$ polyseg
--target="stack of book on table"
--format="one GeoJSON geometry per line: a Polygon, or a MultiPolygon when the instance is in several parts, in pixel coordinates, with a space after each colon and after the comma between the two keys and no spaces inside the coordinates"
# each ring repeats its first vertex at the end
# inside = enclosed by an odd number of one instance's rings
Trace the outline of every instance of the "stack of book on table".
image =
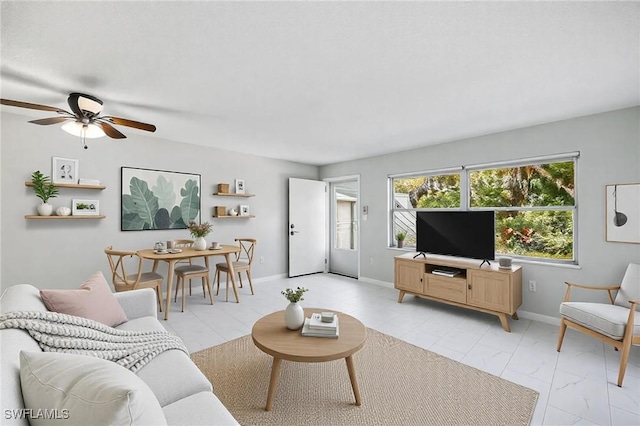
{"type": "Polygon", "coordinates": [[[338,338],[339,334],[339,329],[338,316],[334,314],[331,322],[322,322],[322,313],[313,313],[310,318],[306,318],[301,332],[302,336],[315,337],[319,337],[338,338]]]}

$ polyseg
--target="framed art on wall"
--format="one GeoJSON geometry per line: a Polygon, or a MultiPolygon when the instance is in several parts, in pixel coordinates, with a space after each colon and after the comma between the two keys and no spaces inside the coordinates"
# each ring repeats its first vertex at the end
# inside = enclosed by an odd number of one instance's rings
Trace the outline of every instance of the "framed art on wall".
{"type": "Polygon", "coordinates": [[[243,179],[235,179],[235,193],[238,194],[244,194],[245,192],[245,183],[243,179]]]}
{"type": "Polygon", "coordinates": [[[52,183],[62,183],[77,184],[79,179],[79,163],[77,159],[73,159],[58,157],[52,157],[52,183]]]}
{"type": "Polygon", "coordinates": [[[72,216],[94,216],[99,215],[99,200],[76,199],[72,199],[72,216]]]}
{"type": "Polygon", "coordinates": [[[640,243],[640,183],[632,183],[630,184],[615,184],[606,186],[606,241],[613,242],[640,243]]]}
{"type": "Polygon", "coordinates": [[[189,173],[127,167],[121,167],[121,231],[175,229],[186,229],[190,221],[200,223],[201,197],[201,175],[189,173]]]}
{"type": "Polygon", "coordinates": [[[250,209],[248,205],[240,205],[239,208],[240,210],[239,215],[242,216],[249,216],[250,214],[250,209]]]}

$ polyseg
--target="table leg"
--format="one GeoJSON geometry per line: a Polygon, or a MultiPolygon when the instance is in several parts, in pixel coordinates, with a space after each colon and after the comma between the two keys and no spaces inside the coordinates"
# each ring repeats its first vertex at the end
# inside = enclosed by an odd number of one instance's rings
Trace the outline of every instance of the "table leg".
{"type": "Polygon", "coordinates": [[[355,405],[360,407],[361,403],[361,399],[357,381],[354,363],[352,355],[345,358],[348,371],[351,383],[355,398],[355,405]]]}
{"type": "Polygon", "coordinates": [[[270,380],[268,391],[267,400],[265,408],[265,411],[270,411],[272,407],[273,399],[277,385],[279,374],[280,366],[282,360],[274,357],[272,366],[272,370],[270,380]]]}
{"type": "Polygon", "coordinates": [[[171,299],[172,287],[174,271],[174,266],[177,260],[169,260],[168,262],[167,291],[165,311],[165,320],[168,320],[171,303],[171,299]]]}
{"type": "Polygon", "coordinates": [[[236,300],[237,303],[239,303],[239,297],[236,283],[235,278],[235,271],[233,267],[233,261],[229,253],[225,253],[225,257],[229,271],[230,278],[232,283],[234,293],[236,300]]]}

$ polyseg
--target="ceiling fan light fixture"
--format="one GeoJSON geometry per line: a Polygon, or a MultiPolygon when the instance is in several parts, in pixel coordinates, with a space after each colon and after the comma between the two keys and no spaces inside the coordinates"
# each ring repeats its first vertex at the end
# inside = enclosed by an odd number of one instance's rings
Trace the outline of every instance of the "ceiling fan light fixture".
{"type": "Polygon", "coordinates": [[[91,123],[85,124],[79,121],[75,121],[64,124],[61,129],[68,133],[78,137],[85,138],[97,138],[106,136],[105,132],[104,132],[100,126],[91,123]]]}

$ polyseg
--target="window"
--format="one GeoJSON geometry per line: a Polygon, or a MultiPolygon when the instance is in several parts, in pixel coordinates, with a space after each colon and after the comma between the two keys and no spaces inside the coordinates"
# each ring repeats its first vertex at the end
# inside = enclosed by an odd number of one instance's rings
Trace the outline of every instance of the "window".
{"type": "Polygon", "coordinates": [[[396,232],[403,231],[408,234],[404,244],[408,247],[415,247],[415,221],[416,211],[437,209],[492,210],[496,212],[496,253],[522,258],[527,258],[552,262],[576,263],[574,224],[577,214],[575,189],[576,163],[578,153],[497,164],[490,164],[461,167],[459,173],[431,173],[391,176],[390,180],[393,190],[391,214],[391,241],[395,242],[396,232]]]}
{"type": "Polygon", "coordinates": [[[392,218],[392,239],[395,245],[395,236],[400,232],[407,234],[403,244],[408,247],[415,247],[416,243],[415,225],[416,211],[421,209],[460,208],[461,204],[460,190],[461,174],[457,173],[410,175],[403,177],[392,178],[393,195],[392,218]]]}

